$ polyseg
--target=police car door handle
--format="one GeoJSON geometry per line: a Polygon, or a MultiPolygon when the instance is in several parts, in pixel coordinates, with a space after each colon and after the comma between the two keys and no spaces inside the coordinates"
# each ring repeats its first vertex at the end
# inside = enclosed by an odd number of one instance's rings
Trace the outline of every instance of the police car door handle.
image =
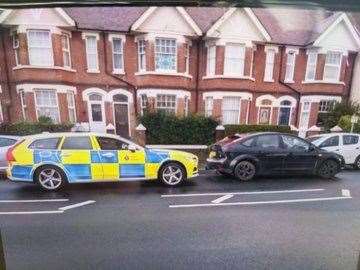
{"type": "Polygon", "coordinates": [[[60,155],[62,156],[60,157],[68,157],[72,155],[69,153],[64,153],[60,155]]]}
{"type": "Polygon", "coordinates": [[[109,158],[114,157],[114,154],[112,153],[103,153],[102,156],[109,158]]]}

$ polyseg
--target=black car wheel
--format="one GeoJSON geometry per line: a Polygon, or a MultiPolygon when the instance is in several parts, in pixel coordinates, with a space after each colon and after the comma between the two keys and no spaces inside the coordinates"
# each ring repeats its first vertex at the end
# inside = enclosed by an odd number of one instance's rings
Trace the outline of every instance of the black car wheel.
{"type": "Polygon", "coordinates": [[[321,177],[326,178],[330,178],[335,176],[339,171],[340,167],[339,165],[336,161],[329,159],[330,160],[325,160],[320,166],[318,170],[318,175],[321,177]]]}
{"type": "Polygon", "coordinates": [[[353,166],[354,168],[355,169],[360,170],[360,157],[359,155],[356,159],[356,160],[353,166]]]}
{"type": "Polygon", "coordinates": [[[235,177],[242,181],[248,181],[252,179],[255,175],[256,171],[256,167],[255,166],[252,162],[248,161],[240,161],[236,166],[234,172],[235,177]]]}

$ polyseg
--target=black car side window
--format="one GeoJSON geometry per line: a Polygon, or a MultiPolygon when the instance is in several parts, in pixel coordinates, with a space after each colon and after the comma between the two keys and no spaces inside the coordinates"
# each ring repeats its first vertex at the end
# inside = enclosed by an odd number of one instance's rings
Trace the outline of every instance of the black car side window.
{"type": "Polygon", "coordinates": [[[97,140],[102,151],[103,150],[118,150],[127,149],[129,144],[116,139],[107,137],[96,137],[97,140]]]}
{"type": "Polygon", "coordinates": [[[357,144],[359,140],[359,137],[356,135],[343,135],[343,144],[346,145],[350,145],[357,144]]]}
{"type": "Polygon", "coordinates": [[[281,136],[284,148],[290,151],[301,152],[305,152],[309,150],[310,144],[298,138],[292,136],[282,135],[281,136]]]}
{"type": "Polygon", "coordinates": [[[254,138],[249,138],[251,139],[248,139],[244,141],[241,143],[243,146],[250,147],[252,146],[254,142],[254,138]]]}
{"type": "Polygon", "coordinates": [[[279,139],[278,135],[261,135],[257,137],[256,144],[257,147],[262,148],[267,150],[278,149],[279,147],[279,139]]]}
{"type": "Polygon", "coordinates": [[[319,147],[321,148],[324,147],[331,147],[338,146],[339,144],[339,136],[333,136],[327,139],[323,142],[321,143],[319,147]]]}

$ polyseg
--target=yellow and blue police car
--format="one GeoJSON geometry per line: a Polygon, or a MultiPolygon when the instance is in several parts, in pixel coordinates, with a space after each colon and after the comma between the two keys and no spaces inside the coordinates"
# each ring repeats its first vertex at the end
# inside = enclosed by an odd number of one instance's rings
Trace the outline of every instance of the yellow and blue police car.
{"type": "Polygon", "coordinates": [[[144,148],[116,135],[92,133],[45,133],[26,137],[7,152],[7,159],[9,163],[7,170],[8,178],[13,181],[37,183],[44,190],[58,190],[70,183],[86,183],[106,181],[125,181],[158,179],[166,185],[171,186],[178,186],[187,179],[198,175],[198,158],[194,154],[172,150],[159,150],[144,148]]]}

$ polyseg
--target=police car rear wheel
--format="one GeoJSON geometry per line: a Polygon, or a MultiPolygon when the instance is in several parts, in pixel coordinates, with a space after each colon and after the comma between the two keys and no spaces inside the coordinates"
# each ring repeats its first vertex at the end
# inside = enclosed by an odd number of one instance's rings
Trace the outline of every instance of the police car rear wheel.
{"type": "Polygon", "coordinates": [[[185,174],[184,170],[179,164],[175,163],[169,163],[167,164],[161,168],[159,175],[160,180],[166,185],[169,186],[177,186],[181,184],[185,179],[185,174]]]}
{"type": "Polygon", "coordinates": [[[55,191],[60,189],[65,185],[66,181],[65,182],[65,177],[62,171],[54,166],[44,166],[38,170],[36,174],[36,178],[37,182],[42,189],[50,191],[55,191]]]}

